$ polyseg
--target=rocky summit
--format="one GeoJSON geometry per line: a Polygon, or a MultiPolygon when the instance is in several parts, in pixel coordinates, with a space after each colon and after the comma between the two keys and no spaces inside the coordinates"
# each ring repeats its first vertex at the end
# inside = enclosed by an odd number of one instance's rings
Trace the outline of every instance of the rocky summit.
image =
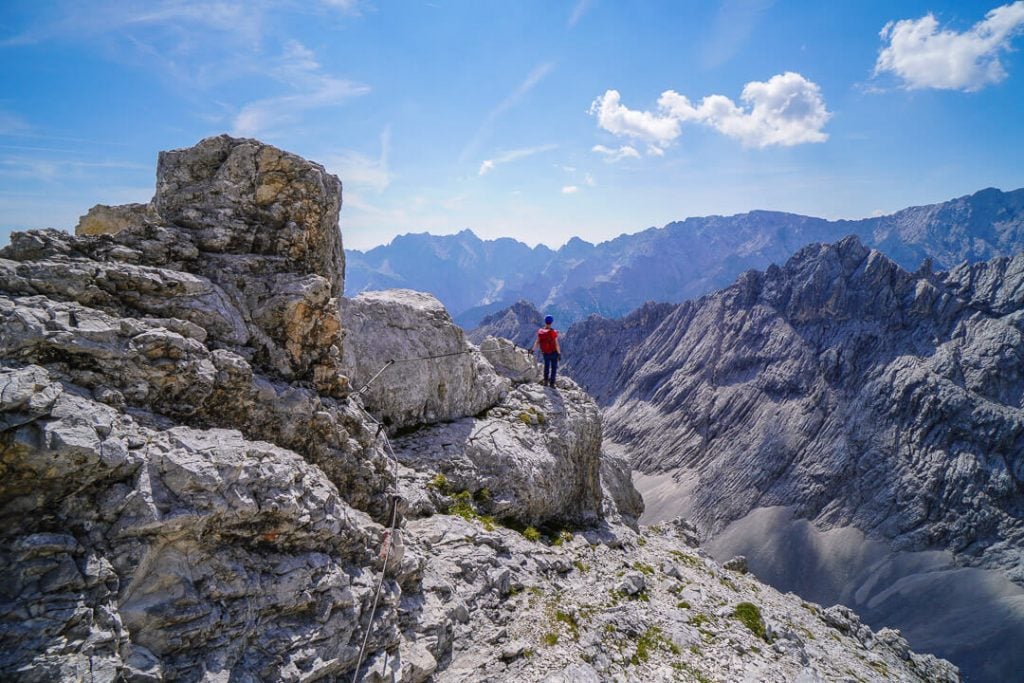
{"type": "Polygon", "coordinates": [[[155,197],[150,204],[94,208],[83,218],[75,237],[52,229],[17,233],[0,253],[0,632],[0,679],[24,681],[695,681],[960,680],[954,665],[914,652],[897,630],[870,628],[845,607],[823,608],[757,583],[738,558],[723,568],[698,547],[696,529],[682,519],[647,529],[635,525],[644,508],[622,453],[604,446],[599,406],[570,379],[542,388],[531,356],[494,336],[471,345],[434,297],[404,290],[343,299],[344,263],[338,224],[342,184],[320,166],[254,140],[219,136],[160,156],[155,197]]]}
{"type": "Polygon", "coordinates": [[[935,272],[927,265],[912,274],[852,236],[832,245],[809,245],[782,266],[744,273],[732,286],[698,300],[668,307],[648,306],[619,321],[592,319],[569,329],[564,352],[576,365],[567,370],[607,405],[605,433],[612,445],[628,452],[648,506],[647,521],[685,516],[695,523],[705,538],[724,535],[726,552],[757,553],[750,566],[785,587],[861,606],[877,619],[902,600],[898,617],[912,643],[927,643],[959,662],[971,662],[972,680],[1008,680],[1022,663],[1014,647],[1024,635],[1024,381],[1024,253],[935,272]],[[969,584],[990,586],[963,605],[957,596],[971,594],[969,584]],[[965,567],[994,572],[990,579],[965,567]],[[813,521],[811,528],[789,520],[813,521]]]}

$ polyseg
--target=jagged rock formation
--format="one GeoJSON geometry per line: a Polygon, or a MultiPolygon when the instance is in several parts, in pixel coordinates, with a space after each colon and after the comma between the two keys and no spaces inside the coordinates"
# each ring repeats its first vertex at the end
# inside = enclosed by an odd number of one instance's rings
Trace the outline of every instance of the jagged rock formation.
{"type": "Polygon", "coordinates": [[[734,286],[699,301],[681,304],[624,357],[616,376],[622,390],[607,412],[607,435],[638,453],[635,464],[642,472],[693,471],[699,479],[689,503],[694,519],[712,533],[756,507],[796,504],[799,515],[827,525],[852,525],[912,549],[940,546],[962,553],[964,561],[1020,571],[1024,557],[1024,520],[1019,515],[1024,467],[1024,351],[1019,311],[1024,310],[1024,255],[956,269],[947,275],[910,274],[852,237],[832,246],[809,246],[781,268],[746,273],[734,286]]]}
{"type": "MultiPolygon", "coordinates": [[[[733,286],[713,295],[675,306],[653,330],[647,325],[632,346],[603,354],[607,377],[596,382],[595,391],[607,402],[605,435],[629,450],[635,467],[649,476],[640,485],[656,518],[687,514],[710,536],[759,509],[782,505],[823,529],[853,527],[900,550],[947,549],[963,564],[1001,570],[1019,584],[1024,582],[1024,402],[1024,254],[933,273],[925,267],[913,275],[852,237],[833,245],[810,245],[780,267],[745,273],[733,286]]],[[[590,355],[604,347],[594,329],[616,336],[627,321],[593,321],[566,334],[567,341],[591,335],[590,355]]]]}
{"type": "Polygon", "coordinates": [[[596,314],[608,317],[622,316],[647,301],[681,302],[727,286],[744,271],[783,262],[809,242],[834,242],[852,233],[911,271],[929,257],[939,267],[950,268],[965,260],[973,262],[1011,255],[1024,248],[1024,189],[1004,192],[991,188],[938,204],[908,208],[888,216],[835,221],[771,211],[755,211],[741,215],[692,218],[622,236],[596,245],[575,237],[556,252],[542,245],[533,249],[511,240],[484,241],[468,231],[449,236],[405,235],[367,252],[350,251],[349,292],[402,287],[433,292],[453,313],[455,320],[468,329],[478,326],[482,318],[521,299],[530,300],[565,324],[596,314]]]}
{"type": "Polygon", "coordinates": [[[523,300],[515,303],[507,308],[487,316],[482,319],[477,327],[467,333],[468,338],[479,345],[486,337],[495,337],[508,339],[518,346],[529,349],[535,341],[537,330],[543,326],[543,315],[528,301],[523,300]]]}
{"type": "Polygon", "coordinates": [[[623,524],[642,510],[621,453],[601,454],[601,417],[595,403],[567,379],[556,390],[496,373],[486,354],[506,359],[501,372],[524,371],[532,360],[509,348],[475,349],[431,298],[398,291],[339,303],[344,276],[338,218],[341,184],[321,167],[258,142],[221,136],[160,157],[155,200],[147,206],[93,210],[78,237],[46,230],[15,234],[0,258],[0,572],[0,679],[30,681],[299,680],[579,680],[580,676],[667,681],[678,670],[775,679],[888,672],[896,680],[958,680],[953,666],[911,653],[897,633],[866,630],[849,614],[806,607],[739,577],[732,583],[709,560],[681,548],[695,538],[689,526],[645,538],[623,524]],[[377,380],[392,393],[352,392],[341,359],[358,380],[384,356],[401,351],[439,357],[431,370],[391,369],[377,380]],[[756,601],[773,630],[755,634],[730,616],[741,604],[756,601]],[[553,619],[587,640],[556,645],[538,627],[553,619]],[[570,621],[537,596],[573,599],[570,621]],[[461,374],[456,385],[439,387],[438,377],[461,374]],[[619,577],[626,561],[650,563],[619,577]],[[403,465],[391,461],[389,430],[403,465]],[[563,525],[588,525],[571,537],[563,525]]]}
{"type": "MultiPolygon", "coordinates": [[[[318,166],[253,141],[219,137],[162,157],[156,205],[195,221],[185,226],[150,211],[115,234],[75,237],[53,231],[18,233],[0,254],[2,464],[0,562],[13,581],[4,588],[1,676],[35,680],[131,677],[196,679],[228,672],[267,680],[353,668],[372,591],[372,547],[384,529],[370,517],[385,518],[391,477],[388,463],[358,405],[339,400],[348,385],[338,371],[342,254],[337,227],[341,185],[318,166]],[[186,208],[169,195],[168,176],[189,180],[194,203],[186,208]],[[233,213],[219,203],[230,185],[240,206],[261,208],[233,213]],[[222,213],[231,220],[217,228],[210,217],[222,213]]],[[[373,649],[388,647],[397,640],[395,609],[384,607],[373,649]]],[[[396,569],[399,582],[418,569],[411,558],[396,569]]]]}

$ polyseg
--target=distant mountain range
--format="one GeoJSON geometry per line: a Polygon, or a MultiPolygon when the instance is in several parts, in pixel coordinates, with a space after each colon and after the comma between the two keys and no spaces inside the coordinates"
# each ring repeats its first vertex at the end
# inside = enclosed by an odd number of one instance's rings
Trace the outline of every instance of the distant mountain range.
{"type": "Polygon", "coordinates": [[[629,454],[651,523],[683,515],[724,546],[723,555],[746,554],[754,572],[781,588],[823,602],[842,601],[873,622],[897,625],[918,648],[923,644],[962,667],[968,681],[1015,680],[1024,664],[1024,650],[1011,654],[1007,644],[1024,638],[1024,252],[935,273],[927,266],[911,273],[851,236],[833,245],[809,244],[781,266],[743,273],[733,285],[699,299],[678,304],[648,304],[618,320],[593,317],[569,327],[563,340],[564,370],[604,404],[605,447],[629,454]]]}
{"type": "Polygon", "coordinates": [[[406,234],[388,244],[366,251],[347,251],[346,295],[353,296],[361,291],[402,287],[431,292],[443,302],[458,323],[469,329],[477,326],[484,317],[523,299],[558,317],[562,325],[596,313],[606,317],[622,316],[647,301],[681,302],[727,286],[742,272],[784,262],[809,242],[835,242],[848,235],[857,235],[864,244],[878,249],[905,269],[914,270],[927,258],[939,269],[1014,253],[1024,248],[1024,189],[1005,192],[992,188],[938,204],[908,208],[888,216],[834,221],[780,212],[758,211],[727,217],[713,216],[689,219],[627,235],[595,245],[575,237],[557,251],[542,245],[532,248],[513,239],[483,240],[467,229],[455,235],[406,234]]]}

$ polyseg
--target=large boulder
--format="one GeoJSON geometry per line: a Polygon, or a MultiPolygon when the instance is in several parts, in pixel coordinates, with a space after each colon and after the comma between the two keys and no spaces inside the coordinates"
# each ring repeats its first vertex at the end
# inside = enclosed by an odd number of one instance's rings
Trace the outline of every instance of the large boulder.
{"type": "Polygon", "coordinates": [[[480,351],[499,374],[509,379],[514,383],[537,382],[541,379],[540,367],[533,355],[526,349],[518,346],[510,340],[498,337],[488,336],[480,341],[480,351]]]}
{"type": "Polygon", "coordinates": [[[164,220],[194,231],[199,249],[212,253],[261,255],[260,264],[271,266],[278,261],[280,271],[319,275],[330,281],[331,296],[339,296],[343,290],[344,256],[338,222],[341,201],[341,182],[320,165],[258,141],[221,135],[205,139],[193,147],[161,153],[158,161],[156,194],[153,201],[157,211],[164,220]]]}
{"type": "Polygon", "coordinates": [[[393,429],[453,420],[480,413],[498,402],[508,389],[509,381],[500,377],[477,349],[466,342],[463,331],[455,325],[442,304],[430,294],[407,290],[387,290],[376,292],[365,292],[356,297],[343,299],[341,304],[345,333],[342,349],[342,363],[354,389],[361,393],[369,410],[393,429]]]}

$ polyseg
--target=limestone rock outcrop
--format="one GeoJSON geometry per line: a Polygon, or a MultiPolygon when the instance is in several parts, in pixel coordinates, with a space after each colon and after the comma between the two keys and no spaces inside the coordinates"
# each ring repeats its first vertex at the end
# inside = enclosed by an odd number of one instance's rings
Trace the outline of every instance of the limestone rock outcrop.
{"type": "Polygon", "coordinates": [[[75,234],[84,235],[116,234],[130,227],[138,225],[150,220],[158,219],[152,204],[131,204],[114,206],[104,205],[97,205],[91,208],[85,215],[81,216],[75,230],[75,234]]]}
{"type": "Polygon", "coordinates": [[[526,525],[585,525],[597,522],[601,514],[601,414],[596,404],[570,380],[560,380],[558,391],[535,384],[521,384],[483,415],[427,427],[393,440],[399,462],[415,471],[425,490],[432,495],[420,504],[427,510],[447,511],[453,493],[467,491],[481,499],[481,511],[498,519],[526,525]],[[443,485],[428,486],[431,481],[444,481],[443,485]]]}
{"type": "Polygon", "coordinates": [[[495,404],[508,389],[509,382],[498,376],[479,350],[466,343],[462,330],[455,325],[441,303],[431,295],[409,290],[389,290],[380,292],[368,292],[342,301],[342,313],[347,329],[342,348],[343,363],[354,388],[361,391],[368,409],[393,429],[453,420],[478,413],[495,404]],[[392,360],[394,365],[384,368],[392,360]]]}
{"type": "MultiPolygon", "coordinates": [[[[383,531],[364,514],[350,507],[323,473],[297,455],[266,442],[248,440],[235,430],[153,429],[57,380],[41,366],[0,369],[0,445],[4,457],[0,466],[0,562],[6,578],[0,591],[0,678],[30,681],[79,680],[193,680],[226,675],[286,679],[353,667],[362,633],[358,627],[372,596],[371,548],[383,531]]],[[[393,608],[383,608],[375,647],[398,641],[393,608]]]]}
{"type": "MultiPolygon", "coordinates": [[[[210,254],[257,255],[262,258],[248,260],[248,266],[265,271],[321,276],[330,284],[330,296],[341,296],[344,279],[344,254],[337,220],[341,205],[341,182],[320,165],[254,140],[240,140],[221,135],[203,141],[194,147],[161,153],[158,161],[156,193],[152,202],[162,219],[191,230],[198,248],[210,254]]],[[[223,258],[222,264],[233,265],[238,261],[223,258]]]]}
{"type": "Polygon", "coordinates": [[[869,675],[855,648],[874,647],[870,658],[900,680],[956,680],[949,664],[909,653],[898,636],[872,638],[862,628],[827,639],[829,624],[814,614],[791,616],[797,602],[745,584],[729,588],[706,558],[671,554],[693,539],[689,526],[675,525],[645,544],[630,523],[642,506],[620,454],[602,455],[600,411],[569,379],[552,388],[501,376],[431,297],[402,291],[339,302],[344,275],[337,221],[341,184],[319,166],[256,141],[220,137],[161,156],[156,199],[145,207],[93,211],[95,235],[39,231],[15,234],[0,254],[0,573],[0,679],[20,681],[472,681],[596,675],[661,680],[693,666],[720,676],[763,671],[782,678],[803,669],[869,675]],[[671,633],[689,646],[692,634],[678,596],[683,579],[694,586],[689,604],[704,613],[744,597],[761,596],[767,614],[818,633],[823,646],[786,643],[767,656],[737,622],[710,615],[708,652],[673,649],[652,634],[671,633]],[[364,393],[352,392],[341,363],[341,337],[359,388],[368,369],[394,357],[423,365],[395,365],[364,393]],[[631,561],[655,610],[611,592],[623,565],[631,561]],[[541,628],[552,616],[587,642],[555,644],[541,628]],[[671,658],[667,668],[641,656],[641,642],[671,658]],[[703,577],[666,563],[670,557],[705,568],[703,577]],[[572,596],[566,612],[538,596],[572,596]]]}
{"type": "Polygon", "coordinates": [[[480,351],[493,367],[498,374],[509,379],[514,383],[526,383],[539,382],[542,378],[541,366],[529,350],[515,344],[510,340],[498,337],[486,336],[480,342],[480,351]]]}
{"type": "MultiPolygon", "coordinates": [[[[498,526],[489,530],[478,521],[438,515],[409,522],[408,529],[432,560],[423,571],[423,599],[409,604],[401,623],[422,647],[415,661],[422,663],[417,673],[392,664],[389,670],[410,672],[403,680],[431,680],[422,674],[434,668],[440,648],[451,643],[451,654],[432,680],[474,682],[536,681],[570,683],[626,680],[665,683],[680,681],[805,681],[862,680],[959,682],[957,669],[944,660],[913,652],[899,632],[889,629],[875,631],[861,624],[855,614],[835,608],[826,609],[757,583],[755,578],[721,569],[701,551],[686,546],[686,525],[666,524],[634,534],[625,531],[612,543],[598,531],[559,535],[557,545],[530,541],[517,532],[498,526]],[[632,592],[617,590],[627,576],[632,592]]],[[[413,647],[402,650],[403,662],[409,662],[413,647]]]]}

